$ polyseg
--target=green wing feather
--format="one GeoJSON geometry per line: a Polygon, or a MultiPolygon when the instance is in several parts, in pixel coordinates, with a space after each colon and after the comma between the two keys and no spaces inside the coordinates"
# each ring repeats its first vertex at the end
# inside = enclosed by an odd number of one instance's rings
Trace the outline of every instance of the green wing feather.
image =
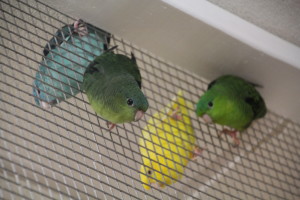
{"type": "Polygon", "coordinates": [[[211,88],[215,85],[216,85],[216,87],[220,86],[225,90],[235,96],[239,96],[238,97],[242,104],[243,103],[250,105],[253,112],[253,116],[252,120],[263,117],[266,113],[267,111],[265,103],[263,99],[259,93],[254,87],[259,85],[244,80],[238,77],[230,75],[226,75],[210,83],[208,87],[208,91],[211,88]]]}
{"type": "MultiPolygon", "coordinates": [[[[136,62],[135,58],[133,54],[131,60],[127,57],[123,55],[119,54],[116,54],[112,52],[107,52],[102,55],[97,57],[87,68],[84,75],[85,76],[86,84],[91,83],[95,82],[93,81],[98,81],[99,84],[102,85],[108,82],[111,77],[112,77],[124,74],[128,74],[132,76],[139,86],[141,89],[141,75],[137,65],[136,62]],[[94,77],[95,73],[99,74],[95,76],[94,77]]],[[[86,88],[87,86],[88,85],[84,86],[86,88]]]]}

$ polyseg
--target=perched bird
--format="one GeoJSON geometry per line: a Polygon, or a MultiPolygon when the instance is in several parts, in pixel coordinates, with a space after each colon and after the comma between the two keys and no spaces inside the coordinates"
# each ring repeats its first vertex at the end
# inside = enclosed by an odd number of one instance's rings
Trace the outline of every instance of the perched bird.
{"type": "Polygon", "coordinates": [[[195,145],[196,139],[188,111],[188,108],[192,108],[191,103],[188,102],[183,98],[182,91],[179,91],[176,98],[165,108],[156,113],[148,120],[147,124],[142,131],[142,135],[139,141],[140,151],[142,158],[142,164],[140,168],[140,179],[145,189],[147,190],[151,187],[162,188],[168,185],[170,185],[176,182],[181,178],[190,159],[195,159],[198,154],[199,156],[202,150],[195,145]]]}
{"type": "Polygon", "coordinates": [[[218,124],[225,125],[234,129],[235,130],[231,130],[225,129],[221,132],[230,135],[233,139],[236,146],[239,145],[239,141],[237,137],[237,133],[244,130],[249,127],[253,120],[263,117],[267,111],[265,103],[263,99],[259,93],[255,88],[256,85],[245,80],[241,78],[231,75],[226,75],[220,77],[209,84],[207,90],[197,103],[197,107],[196,112],[198,116],[203,117],[204,121],[208,123],[214,122],[218,124]]]}
{"type": "Polygon", "coordinates": [[[77,94],[81,90],[80,85],[83,79],[83,74],[86,68],[95,57],[101,55],[107,47],[110,39],[110,34],[103,31],[80,19],[75,21],[73,25],[66,25],[56,32],[53,38],[48,42],[43,51],[44,58],[40,65],[35,77],[33,85],[33,96],[34,94],[36,104],[44,108],[49,108],[59,102],[77,94]]]}
{"type": "Polygon", "coordinates": [[[84,73],[83,88],[93,109],[103,118],[108,121],[108,126],[110,131],[114,127],[116,123],[122,123],[140,120],[148,108],[148,102],[141,90],[142,78],[133,53],[131,53],[131,58],[124,55],[114,53],[110,50],[109,50],[96,58],[87,68],[86,72],[84,73]]]}

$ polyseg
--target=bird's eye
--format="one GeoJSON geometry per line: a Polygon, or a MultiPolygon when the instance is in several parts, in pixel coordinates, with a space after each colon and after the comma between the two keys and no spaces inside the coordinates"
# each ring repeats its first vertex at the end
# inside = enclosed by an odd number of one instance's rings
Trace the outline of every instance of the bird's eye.
{"type": "Polygon", "coordinates": [[[153,171],[149,170],[147,171],[148,175],[151,175],[153,173],[151,172],[153,171]]]}
{"type": "Polygon", "coordinates": [[[208,102],[208,105],[211,109],[213,106],[213,102],[209,101],[211,102],[208,102]]]}
{"type": "Polygon", "coordinates": [[[134,103],[132,99],[128,98],[130,99],[127,99],[127,103],[129,106],[133,106],[134,103]]]}
{"type": "Polygon", "coordinates": [[[40,90],[38,88],[37,90],[38,94],[40,94],[40,90]]]}

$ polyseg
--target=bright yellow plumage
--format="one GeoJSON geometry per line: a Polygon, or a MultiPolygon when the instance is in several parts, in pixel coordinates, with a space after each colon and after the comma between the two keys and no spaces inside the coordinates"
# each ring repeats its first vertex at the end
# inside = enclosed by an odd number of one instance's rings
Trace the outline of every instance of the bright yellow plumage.
{"type": "Polygon", "coordinates": [[[150,185],[155,186],[164,187],[173,183],[180,179],[189,160],[195,156],[193,152],[196,148],[195,143],[196,140],[189,115],[188,108],[192,109],[191,104],[184,99],[181,91],[179,91],[176,98],[165,108],[155,114],[149,119],[146,127],[142,131],[142,136],[139,141],[141,155],[143,164],[141,165],[140,172],[140,178],[145,189],[150,189],[150,185]]]}

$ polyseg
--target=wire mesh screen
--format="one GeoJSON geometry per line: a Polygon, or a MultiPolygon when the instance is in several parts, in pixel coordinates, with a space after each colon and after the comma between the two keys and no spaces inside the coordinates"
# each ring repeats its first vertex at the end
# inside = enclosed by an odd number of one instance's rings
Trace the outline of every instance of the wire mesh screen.
{"type": "Polygon", "coordinates": [[[189,162],[181,179],[177,182],[164,188],[153,188],[145,191],[140,180],[140,166],[142,162],[139,147],[139,140],[142,130],[151,116],[172,101],[178,90],[183,91],[184,98],[195,104],[206,89],[207,81],[179,67],[175,66],[116,36],[111,38],[111,46],[119,45],[115,52],[129,56],[134,53],[143,78],[143,91],[149,102],[149,108],[144,118],[138,122],[119,124],[112,131],[108,131],[105,121],[97,116],[89,104],[86,95],[81,92],[75,96],[49,109],[44,109],[36,105],[32,93],[32,84],[41,61],[43,48],[56,31],[66,24],[72,24],[75,19],[52,8],[39,1],[29,0],[2,0],[1,5],[1,45],[0,106],[1,112],[0,123],[1,180],[0,198],[6,199],[136,199],[300,199],[300,154],[298,150],[300,142],[300,125],[269,111],[266,117],[253,123],[241,136],[241,145],[237,148],[232,148],[230,139],[226,137],[219,138],[217,133],[223,130],[221,126],[203,123],[196,115],[194,109],[188,108],[196,138],[196,145],[204,149],[200,157],[189,162]]]}

